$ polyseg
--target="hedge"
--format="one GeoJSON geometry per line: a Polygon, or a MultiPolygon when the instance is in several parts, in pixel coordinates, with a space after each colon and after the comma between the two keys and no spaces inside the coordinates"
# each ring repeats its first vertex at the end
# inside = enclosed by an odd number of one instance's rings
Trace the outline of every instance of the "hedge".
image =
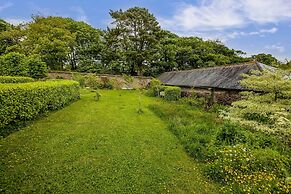
{"type": "Polygon", "coordinates": [[[12,124],[16,122],[21,121],[31,120],[37,117],[40,113],[44,113],[51,110],[55,110],[61,108],[80,97],[79,90],[79,86],[78,82],[66,80],[61,81],[54,81],[38,82],[15,84],[0,84],[0,129],[8,125],[12,124]]]}
{"type": "Polygon", "coordinates": [[[0,76],[0,83],[23,83],[32,82],[35,80],[32,78],[28,77],[12,76],[0,76]]]}
{"type": "Polygon", "coordinates": [[[181,88],[178,87],[166,86],[164,90],[165,96],[163,97],[167,100],[171,101],[175,101],[179,99],[180,97],[181,99],[181,88]]]}

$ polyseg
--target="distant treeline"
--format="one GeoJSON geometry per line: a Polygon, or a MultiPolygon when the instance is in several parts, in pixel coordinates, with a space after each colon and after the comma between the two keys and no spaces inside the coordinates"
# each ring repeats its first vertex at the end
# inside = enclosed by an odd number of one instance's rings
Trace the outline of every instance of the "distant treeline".
{"type": "MultiPolygon", "coordinates": [[[[40,60],[45,64],[48,70],[69,70],[83,72],[89,72],[119,74],[137,75],[156,76],[165,71],[182,70],[204,67],[215,66],[254,60],[270,65],[276,66],[280,64],[278,60],[271,55],[265,54],[261,54],[247,58],[243,57],[245,53],[239,50],[230,49],[218,40],[206,40],[196,37],[182,37],[161,28],[155,16],[146,9],[135,7],[127,10],[110,11],[109,13],[113,21],[106,30],[97,29],[83,22],[76,21],[70,18],[57,17],[53,16],[46,17],[40,16],[33,16],[31,22],[14,26],[0,19],[0,64],[13,66],[17,65],[17,61],[22,61],[19,56],[34,58],[40,64],[40,60]],[[17,60],[13,60],[15,55],[17,60]]],[[[46,71],[41,67],[41,71],[46,71]]]]}

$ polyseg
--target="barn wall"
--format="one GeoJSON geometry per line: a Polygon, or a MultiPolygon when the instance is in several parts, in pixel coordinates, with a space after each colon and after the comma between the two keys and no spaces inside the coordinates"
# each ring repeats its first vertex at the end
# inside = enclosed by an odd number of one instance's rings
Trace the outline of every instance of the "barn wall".
{"type": "MultiPolygon", "coordinates": [[[[214,102],[221,103],[219,104],[229,105],[233,102],[238,100],[242,97],[241,96],[237,90],[223,90],[215,89],[214,92],[214,102]]],[[[205,99],[210,99],[211,97],[211,91],[210,89],[192,88],[182,88],[182,96],[186,96],[184,97],[190,96],[193,91],[198,95],[196,96],[207,98],[205,99]]]]}

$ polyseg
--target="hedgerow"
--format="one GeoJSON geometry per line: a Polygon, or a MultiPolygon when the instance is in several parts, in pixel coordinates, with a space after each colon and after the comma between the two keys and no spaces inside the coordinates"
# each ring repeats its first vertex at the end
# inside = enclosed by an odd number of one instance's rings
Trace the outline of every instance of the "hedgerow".
{"type": "Polygon", "coordinates": [[[0,131],[1,133],[1,128],[19,121],[23,121],[30,120],[36,118],[38,114],[53,110],[58,109],[79,98],[79,86],[78,82],[65,80],[63,81],[54,81],[38,82],[15,84],[0,84],[0,131]]]}
{"type": "Polygon", "coordinates": [[[34,79],[29,77],[13,76],[0,76],[0,83],[20,83],[33,82],[34,80],[34,79]]]}

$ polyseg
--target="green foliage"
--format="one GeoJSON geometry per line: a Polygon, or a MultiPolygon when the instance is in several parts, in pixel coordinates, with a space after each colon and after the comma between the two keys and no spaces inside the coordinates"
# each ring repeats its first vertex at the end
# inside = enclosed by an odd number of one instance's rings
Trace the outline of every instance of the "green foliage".
{"type": "Polygon", "coordinates": [[[0,84],[0,128],[2,128],[9,124],[14,123],[18,121],[29,120],[36,118],[36,116],[40,114],[50,110],[54,110],[58,109],[79,98],[79,84],[74,81],[49,81],[45,82],[35,82],[31,83],[11,84],[0,84]]]}
{"type": "Polygon", "coordinates": [[[0,76],[0,83],[21,83],[32,82],[35,80],[32,78],[28,77],[12,76],[0,76]]]}
{"type": "Polygon", "coordinates": [[[99,101],[101,97],[102,96],[98,90],[95,91],[95,96],[94,97],[96,101],[99,101]]]}
{"type": "Polygon", "coordinates": [[[243,143],[247,141],[246,138],[242,132],[243,129],[240,126],[229,123],[225,123],[227,124],[224,124],[220,131],[218,133],[216,139],[218,144],[233,145],[240,143],[243,143]]]}
{"type": "Polygon", "coordinates": [[[270,54],[266,54],[262,53],[261,54],[255,55],[252,56],[252,59],[256,60],[258,62],[271,66],[277,67],[281,64],[280,63],[275,57],[270,54]]]}
{"type": "Polygon", "coordinates": [[[286,74],[279,70],[274,71],[276,72],[266,71],[261,73],[259,72],[254,72],[250,75],[245,75],[245,79],[241,81],[242,85],[249,89],[257,91],[258,92],[242,92],[243,99],[239,101],[233,103],[231,107],[225,112],[222,115],[225,119],[247,126],[256,130],[259,130],[269,134],[281,136],[287,143],[291,132],[291,120],[290,116],[291,98],[291,80],[287,78],[286,74]]]}
{"type": "Polygon", "coordinates": [[[180,99],[181,97],[181,89],[182,88],[178,87],[167,86],[164,91],[165,93],[165,94],[164,98],[169,101],[176,101],[180,99]]]}
{"type": "Polygon", "coordinates": [[[18,53],[13,52],[0,56],[0,75],[13,76],[27,76],[28,74],[28,67],[26,63],[25,62],[25,55],[18,53]]]}
{"type": "Polygon", "coordinates": [[[168,104],[165,100],[163,104],[150,106],[151,110],[153,111],[168,123],[168,128],[173,134],[177,136],[181,143],[184,147],[188,154],[194,158],[198,161],[209,161],[213,157],[213,153],[216,148],[210,145],[214,145],[217,132],[220,125],[216,120],[215,114],[211,113],[204,112],[203,109],[194,109],[188,105],[182,104],[173,104],[175,103],[168,104]]]}
{"type": "Polygon", "coordinates": [[[285,183],[286,171],[286,167],[290,168],[290,159],[286,158],[275,151],[270,149],[262,149],[252,150],[242,143],[237,145],[225,147],[217,153],[217,158],[214,162],[207,165],[206,173],[210,178],[227,186],[221,188],[221,192],[250,193],[272,193],[276,191],[280,193],[288,193],[288,183],[285,183]]]}
{"type": "Polygon", "coordinates": [[[4,31],[6,31],[12,28],[12,25],[8,23],[2,19],[0,19],[0,33],[4,31]]]}
{"type": "Polygon", "coordinates": [[[25,76],[32,77],[37,79],[46,77],[47,75],[47,68],[46,64],[42,61],[41,61],[40,57],[36,55],[32,55],[28,57],[22,54],[14,52],[10,52],[10,53],[0,56],[0,75],[15,76],[25,76]]]}
{"type": "Polygon", "coordinates": [[[197,37],[181,37],[168,31],[161,29],[154,15],[144,8],[134,7],[126,10],[110,11],[110,15],[113,21],[111,26],[104,31],[99,30],[83,22],[75,21],[71,18],[67,18],[51,16],[46,17],[40,16],[32,16],[32,22],[16,27],[8,24],[2,21],[0,24],[0,54],[15,52],[23,53],[27,56],[36,54],[40,56],[42,61],[45,62],[50,70],[70,70],[82,72],[138,75],[157,76],[166,71],[190,69],[202,67],[217,66],[232,63],[244,62],[250,60],[249,58],[242,58],[243,52],[231,49],[227,47],[220,41],[206,41],[197,37]]]}
{"type": "Polygon", "coordinates": [[[48,72],[47,65],[43,62],[39,56],[35,55],[28,56],[25,62],[28,68],[28,74],[29,76],[37,79],[44,78],[46,77],[48,72]]]}
{"type": "Polygon", "coordinates": [[[95,75],[93,74],[89,74],[85,76],[85,86],[90,88],[94,90],[96,90],[100,88],[101,88],[101,80],[95,75]]]}
{"type": "MultiPolygon", "coordinates": [[[[109,13],[113,20],[114,27],[108,29],[105,38],[106,42],[106,46],[104,52],[103,60],[105,64],[116,64],[120,65],[119,73],[125,73],[133,75],[142,75],[144,72],[147,66],[157,59],[157,53],[158,49],[157,45],[159,40],[158,34],[160,30],[159,24],[156,19],[147,9],[143,8],[134,7],[129,9],[125,11],[120,10],[118,11],[111,11],[109,13]]],[[[118,71],[118,68],[113,71],[118,71]]]]}
{"type": "Polygon", "coordinates": [[[196,160],[201,162],[202,167],[206,175],[211,179],[221,184],[221,190],[218,192],[227,193],[259,193],[263,192],[268,193],[278,192],[283,193],[288,193],[288,184],[286,181],[291,174],[290,147],[278,140],[277,136],[271,136],[260,131],[253,131],[248,128],[232,123],[223,123],[217,119],[217,114],[213,112],[205,112],[202,108],[197,109],[184,103],[180,104],[176,103],[169,103],[165,102],[162,104],[154,105],[149,108],[168,123],[168,128],[179,140],[184,147],[188,154],[196,160]]]}
{"type": "Polygon", "coordinates": [[[101,75],[100,79],[101,83],[100,81],[100,89],[113,89],[114,87],[114,80],[109,78],[109,77],[104,76],[103,78],[101,75]]]}
{"type": "Polygon", "coordinates": [[[179,102],[183,104],[187,104],[189,106],[197,108],[205,108],[206,104],[206,102],[205,98],[201,97],[197,98],[199,97],[196,98],[188,97],[184,97],[180,99],[179,98],[179,102]]]}
{"type": "Polygon", "coordinates": [[[86,79],[85,76],[81,75],[83,74],[77,73],[73,73],[72,76],[73,80],[77,81],[82,89],[83,88],[84,88],[86,83],[86,79]]]}
{"type": "Polygon", "coordinates": [[[149,96],[156,97],[160,96],[160,92],[164,91],[166,87],[167,86],[164,86],[160,80],[154,78],[150,81],[149,86],[149,88],[147,92],[148,97],[149,96]]]}
{"type": "Polygon", "coordinates": [[[89,74],[85,76],[85,86],[90,88],[94,90],[101,89],[114,89],[115,84],[113,79],[111,79],[108,77],[99,77],[94,74],[89,74]]]}

